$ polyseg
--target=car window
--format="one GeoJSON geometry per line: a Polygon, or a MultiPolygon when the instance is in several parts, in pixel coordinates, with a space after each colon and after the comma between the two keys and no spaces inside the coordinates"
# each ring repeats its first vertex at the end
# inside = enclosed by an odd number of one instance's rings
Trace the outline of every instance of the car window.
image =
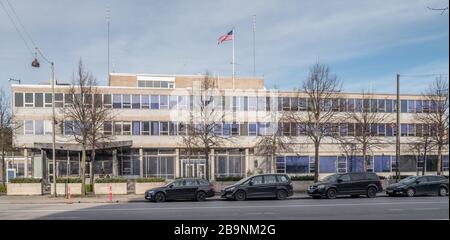
{"type": "Polygon", "coordinates": [[[437,176],[428,176],[427,178],[428,182],[435,182],[443,180],[441,177],[437,176]]]}
{"type": "Polygon", "coordinates": [[[203,179],[199,179],[201,180],[198,180],[198,184],[201,185],[209,185],[209,182],[203,179]]]}
{"type": "Polygon", "coordinates": [[[284,183],[289,181],[290,180],[286,177],[288,176],[282,175],[278,175],[277,178],[278,176],[278,181],[281,182],[283,182],[284,183]]]}
{"type": "Polygon", "coordinates": [[[360,173],[352,173],[351,175],[350,173],[351,180],[354,181],[360,181],[365,180],[365,176],[364,175],[366,174],[360,173]]]}
{"type": "Polygon", "coordinates": [[[374,173],[366,173],[366,178],[369,180],[379,180],[379,177],[374,173]]]}
{"type": "Polygon", "coordinates": [[[184,185],[184,180],[180,180],[173,182],[172,186],[173,185],[175,187],[179,187],[183,185],[184,185]]]}
{"type": "Polygon", "coordinates": [[[421,182],[419,183],[424,183],[428,182],[428,181],[427,177],[420,177],[415,181],[421,182]]]}
{"type": "Polygon", "coordinates": [[[261,176],[257,176],[253,178],[252,178],[251,182],[255,185],[259,185],[263,183],[263,177],[261,176]]]}
{"type": "Polygon", "coordinates": [[[277,183],[277,180],[275,175],[266,175],[265,177],[264,175],[265,184],[268,184],[277,183]]]}
{"type": "Polygon", "coordinates": [[[349,175],[350,174],[346,174],[342,175],[339,179],[340,179],[344,182],[348,182],[352,180],[351,179],[349,175]]]}
{"type": "Polygon", "coordinates": [[[196,186],[197,185],[196,180],[192,180],[190,179],[185,181],[185,186],[196,186]]]}

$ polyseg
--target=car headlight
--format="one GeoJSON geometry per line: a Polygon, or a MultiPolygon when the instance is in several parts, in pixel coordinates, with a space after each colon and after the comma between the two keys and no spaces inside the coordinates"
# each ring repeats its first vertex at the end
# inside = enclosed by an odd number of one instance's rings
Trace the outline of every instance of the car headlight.
{"type": "Polygon", "coordinates": [[[150,195],[153,195],[154,191],[148,191],[149,196],[150,195]]]}
{"type": "Polygon", "coordinates": [[[318,184],[317,189],[324,189],[325,187],[325,185],[321,184],[323,185],[319,185],[318,184]]]}
{"type": "Polygon", "coordinates": [[[230,187],[232,188],[228,188],[227,191],[234,191],[235,189],[235,187],[230,187]]]}

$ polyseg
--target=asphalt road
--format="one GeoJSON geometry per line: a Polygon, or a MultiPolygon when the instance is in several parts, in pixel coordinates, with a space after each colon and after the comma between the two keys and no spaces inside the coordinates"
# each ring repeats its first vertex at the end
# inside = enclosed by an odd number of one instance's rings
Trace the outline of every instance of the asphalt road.
{"type": "Polygon", "coordinates": [[[0,219],[54,219],[58,220],[99,219],[178,219],[182,220],[211,219],[217,220],[236,219],[246,220],[289,219],[353,219],[367,219],[390,220],[397,219],[449,219],[449,197],[418,197],[414,198],[400,197],[396,198],[380,197],[374,199],[362,198],[340,198],[332,200],[296,199],[280,201],[274,200],[252,200],[243,202],[227,201],[181,202],[152,203],[148,202],[100,204],[26,204],[0,204],[0,219]]]}

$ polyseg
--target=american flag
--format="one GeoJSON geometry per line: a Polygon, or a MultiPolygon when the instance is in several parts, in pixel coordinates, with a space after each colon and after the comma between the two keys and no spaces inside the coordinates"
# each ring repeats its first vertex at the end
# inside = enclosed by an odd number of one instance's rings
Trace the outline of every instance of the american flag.
{"type": "Polygon", "coordinates": [[[226,41],[234,40],[233,39],[233,30],[231,31],[227,34],[222,36],[218,39],[218,44],[220,44],[226,41]]]}

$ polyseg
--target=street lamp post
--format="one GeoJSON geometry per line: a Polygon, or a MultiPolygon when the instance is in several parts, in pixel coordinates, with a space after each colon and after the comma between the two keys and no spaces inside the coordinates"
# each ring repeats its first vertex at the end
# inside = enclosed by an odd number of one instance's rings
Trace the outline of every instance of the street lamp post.
{"type": "MultiPolygon", "coordinates": [[[[55,127],[56,123],[55,110],[55,69],[54,62],[47,59],[37,47],[36,50],[45,61],[51,65],[51,75],[52,97],[52,164],[53,175],[52,184],[53,188],[52,195],[53,197],[57,197],[56,184],[56,139],[55,127]]],[[[38,60],[34,59],[32,62],[32,67],[40,68],[40,64],[38,60]]]]}
{"type": "Polygon", "coordinates": [[[397,74],[397,79],[396,86],[397,84],[397,89],[396,102],[397,100],[396,107],[396,181],[398,182],[400,179],[399,163],[400,153],[400,106],[401,108],[400,99],[400,74],[397,74]]]}

